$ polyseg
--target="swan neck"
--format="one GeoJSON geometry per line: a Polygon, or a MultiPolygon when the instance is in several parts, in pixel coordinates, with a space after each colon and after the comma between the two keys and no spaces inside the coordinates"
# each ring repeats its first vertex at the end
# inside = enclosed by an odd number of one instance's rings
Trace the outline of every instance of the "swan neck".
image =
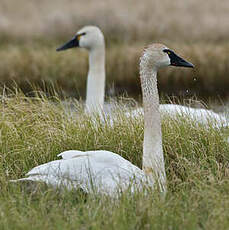
{"type": "Polygon", "coordinates": [[[143,96],[144,118],[144,130],[143,153],[143,171],[151,178],[158,182],[159,188],[162,192],[166,192],[166,178],[164,162],[164,158],[162,146],[161,122],[159,108],[159,98],[157,86],[157,69],[152,69],[149,64],[143,60],[141,60],[140,67],[140,73],[142,92],[143,96]]]}
{"type": "Polygon", "coordinates": [[[105,46],[103,45],[90,50],[89,53],[89,69],[87,81],[87,86],[86,105],[86,109],[91,112],[100,111],[103,109],[104,100],[105,84],[105,46]]]}

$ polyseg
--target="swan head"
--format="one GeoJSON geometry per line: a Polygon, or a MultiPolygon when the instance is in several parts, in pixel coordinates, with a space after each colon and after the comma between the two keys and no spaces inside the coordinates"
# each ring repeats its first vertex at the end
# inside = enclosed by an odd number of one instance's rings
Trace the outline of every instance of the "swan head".
{"type": "Polygon", "coordinates": [[[141,59],[141,63],[145,63],[148,67],[152,69],[152,68],[156,69],[168,66],[174,66],[185,67],[194,68],[194,65],[191,63],[185,60],[176,54],[175,52],[164,45],[162,44],[155,43],[146,48],[141,59]]]}
{"type": "Polygon", "coordinates": [[[60,51],[76,47],[87,48],[85,49],[92,50],[100,47],[104,47],[104,38],[103,34],[99,28],[95,26],[86,26],[82,28],[81,28],[70,41],[67,42],[55,50],[60,51]]]}

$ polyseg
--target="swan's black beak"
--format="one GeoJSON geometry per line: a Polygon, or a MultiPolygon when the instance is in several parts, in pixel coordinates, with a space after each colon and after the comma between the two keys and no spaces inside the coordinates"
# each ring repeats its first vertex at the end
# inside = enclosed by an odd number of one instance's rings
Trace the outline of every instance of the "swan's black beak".
{"type": "Polygon", "coordinates": [[[180,57],[171,50],[164,50],[164,53],[165,51],[168,55],[170,59],[170,63],[172,63],[169,65],[176,66],[185,67],[194,68],[194,65],[191,63],[187,61],[180,57]]]}
{"type": "Polygon", "coordinates": [[[56,51],[61,51],[72,48],[77,47],[79,47],[79,40],[77,36],[73,37],[70,41],[67,42],[63,45],[56,49],[56,51]]]}

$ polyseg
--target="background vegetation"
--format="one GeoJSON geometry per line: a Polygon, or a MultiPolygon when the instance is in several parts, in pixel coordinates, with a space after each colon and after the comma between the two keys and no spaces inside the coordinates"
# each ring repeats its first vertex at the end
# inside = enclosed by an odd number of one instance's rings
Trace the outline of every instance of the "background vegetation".
{"type": "Polygon", "coordinates": [[[51,82],[65,91],[66,95],[73,95],[77,97],[85,93],[87,67],[87,56],[85,51],[73,50],[56,54],[55,49],[64,42],[71,38],[80,27],[89,24],[98,25],[105,34],[107,47],[107,95],[119,95],[125,92],[132,96],[138,97],[140,90],[138,79],[138,60],[144,46],[150,43],[159,41],[164,43],[195,64],[196,69],[192,71],[183,70],[178,72],[173,67],[161,73],[159,80],[159,90],[165,94],[189,97],[194,95],[212,97],[218,96],[227,97],[229,93],[229,60],[228,55],[229,49],[228,32],[229,20],[228,16],[229,2],[225,0],[218,2],[214,0],[209,0],[207,4],[199,0],[193,0],[186,2],[181,0],[169,1],[147,0],[136,2],[130,0],[122,1],[101,1],[96,4],[91,0],[65,1],[58,0],[43,1],[31,1],[23,0],[19,2],[15,0],[2,0],[0,4],[0,77],[1,83],[8,83],[8,86],[12,85],[12,80],[17,82],[27,93],[30,89],[27,82],[42,85],[44,81],[51,82]]]}

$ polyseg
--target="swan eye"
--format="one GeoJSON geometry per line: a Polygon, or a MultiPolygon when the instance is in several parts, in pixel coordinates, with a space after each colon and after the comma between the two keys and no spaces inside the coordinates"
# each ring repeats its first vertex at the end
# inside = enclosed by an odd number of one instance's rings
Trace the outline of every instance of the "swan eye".
{"type": "Polygon", "coordinates": [[[78,41],[79,41],[82,36],[86,35],[86,33],[84,32],[82,33],[77,35],[76,37],[78,41]]]}
{"type": "Polygon", "coordinates": [[[168,53],[166,54],[171,55],[172,52],[168,49],[164,49],[163,52],[168,53]]]}

